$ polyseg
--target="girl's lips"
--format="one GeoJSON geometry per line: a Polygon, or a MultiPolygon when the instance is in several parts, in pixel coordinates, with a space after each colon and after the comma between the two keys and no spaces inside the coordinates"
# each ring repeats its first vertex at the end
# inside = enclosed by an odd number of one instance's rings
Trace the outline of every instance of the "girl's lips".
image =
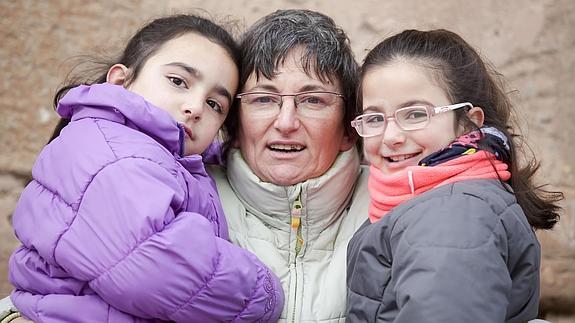
{"type": "Polygon", "coordinates": [[[384,157],[386,167],[393,169],[406,168],[404,167],[414,166],[418,165],[419,161],[419,157],[421,154],[420,152],[418,153],[392,156],[384,157]]]}
{"type": "Polygon", "coordinates": [[[419,152],[416,153],[406,154],[389,156],[385,157],[384,155],[384,158],[390,162],[399,162],[410,159],[419,155],[421,153],[419,152]]]}
{"type": "Polygon", "coordinates": [[[182,123],[181,124],[181,125],[184,131],[191,141],[192,139],[193,141],[193,133],[191,128],[186,125],[182,123]]]}

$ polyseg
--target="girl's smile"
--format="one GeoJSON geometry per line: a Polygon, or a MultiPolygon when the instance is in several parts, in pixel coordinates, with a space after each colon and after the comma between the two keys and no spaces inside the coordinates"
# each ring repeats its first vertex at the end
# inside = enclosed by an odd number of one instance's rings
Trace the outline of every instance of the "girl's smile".
{"type": "MultiPolygon", "coordinates": [[[[363,105],[365,113],[380,112],[393,117],[395,110],[409,106],[444,106],[452,103],[447,94],[437,83],[433,77],[432,71],[408,61],[397,61],[372,69],[364,76],[362,85],[363,105]]],[[[407,131],[400,128],[394,119],[388,120],[385,130],[381,135],[364,138],[364,147],[367,158],[375,166],[385,173],[393,173],[401,171],[410,166],[417,166],[421,160],[432,153],[445,147],[456,138],[456,133],[461,130],[456,126],[455,115],[453,110],[433,116],[425,128],[407,131]]]]}

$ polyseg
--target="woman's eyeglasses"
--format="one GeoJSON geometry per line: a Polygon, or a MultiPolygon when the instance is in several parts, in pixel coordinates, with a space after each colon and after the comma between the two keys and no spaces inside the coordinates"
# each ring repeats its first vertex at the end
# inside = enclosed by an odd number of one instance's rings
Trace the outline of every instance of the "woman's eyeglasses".
{"type": "Polygon", "coordinates": [[[284,97],[293,97],[296,110],[299,116],[308,117],[324,117],[329,115],[333,112],[330,108],[335,106],[337,101],[345,99],[343,95],[335,92],[325,91],[307,91],[303,92],[290,94],[282,94],[270,92],[247,92],[236,95],[236,98],[240,99],[243,106],[253,115],[260,117],[274,117],[278,115],[282,106],[284,97]]]}

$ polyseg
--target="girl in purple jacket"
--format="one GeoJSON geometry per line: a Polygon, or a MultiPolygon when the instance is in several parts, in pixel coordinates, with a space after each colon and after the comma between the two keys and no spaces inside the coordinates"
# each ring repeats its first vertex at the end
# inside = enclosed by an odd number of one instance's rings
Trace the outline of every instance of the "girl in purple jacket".
{"type": "Polygon", "coordinates": [[[178,15],[158,19],[145,26],[131,38],[120,59],[106,66],[106,72],[96,80],[65,86],[56,94],[57,111],[62,118],[50,142],[40,154],[32,170],[33,180],[23,191],[13,217],[14,228],[22,245],[10,258],[10,279],[15,288],[11,296],[13,302],[23,315],[35,321],[118,322],[172,321],[183,322],[265,322],[278,320],[283,302],[283,294],[279,281],[254,255],[228,242],[227,226],[214,184],[206,172],[200,155],[209,147],[230,110],[238,84],[238,52],[234,40],[223,28],[206,19],[189,15],[178,15]]]}

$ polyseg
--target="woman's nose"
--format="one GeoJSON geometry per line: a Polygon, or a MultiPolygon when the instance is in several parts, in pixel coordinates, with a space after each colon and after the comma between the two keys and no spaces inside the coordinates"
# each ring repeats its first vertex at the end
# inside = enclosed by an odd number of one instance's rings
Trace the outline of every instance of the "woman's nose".
{"type": "Polygon", "coordinates": [[[299,116],[297,114],[297,109],[295,105],[294,100],[290,97],[284,98],[278,114],[275,119],[274,126],[277,130],[283,133],[288,133],[296,130],[299,128],[300,124],[299,116]]]}

